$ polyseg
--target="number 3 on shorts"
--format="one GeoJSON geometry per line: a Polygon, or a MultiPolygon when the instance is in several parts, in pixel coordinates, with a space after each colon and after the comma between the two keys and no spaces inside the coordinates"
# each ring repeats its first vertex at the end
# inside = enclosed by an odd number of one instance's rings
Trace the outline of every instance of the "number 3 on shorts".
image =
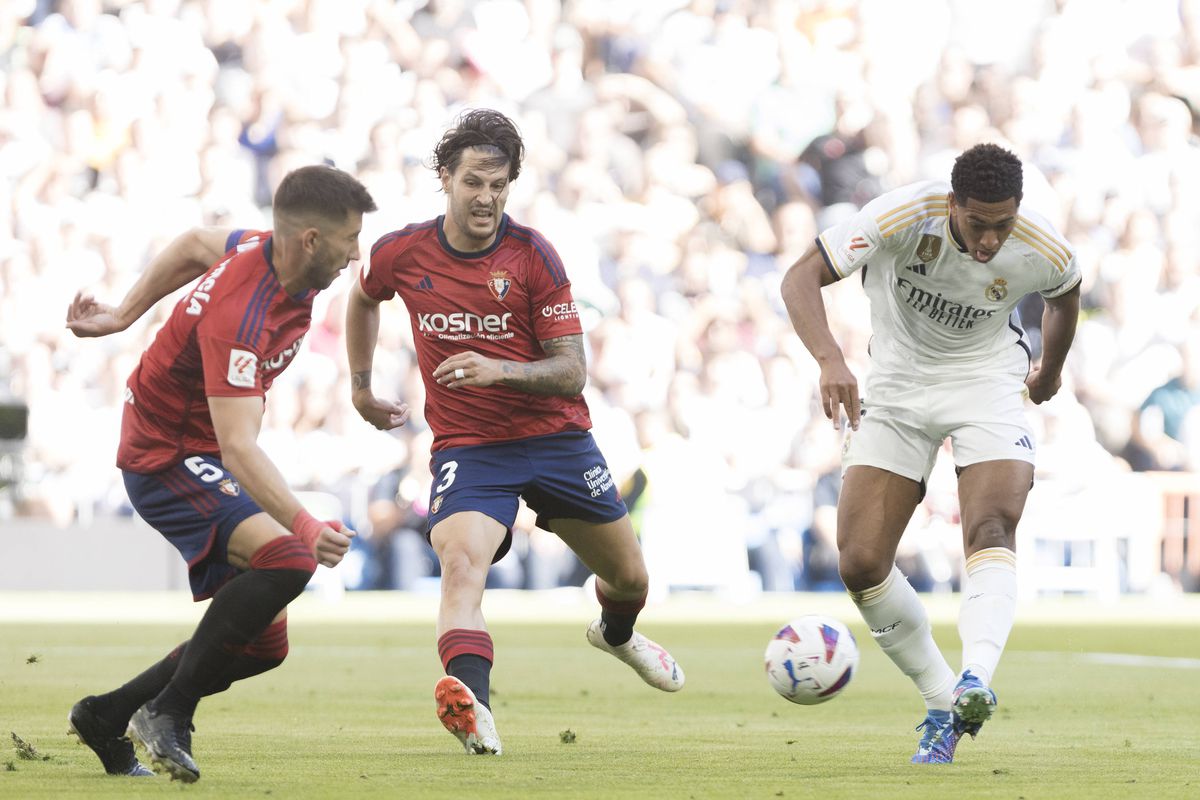
{"type": "Polygon", "coordinates": [[[435,487],[435,491],[439,493],[447,489],[453,484],[456,477],[457,461],[448,461],[440,468],[439,475],[443,477],[443,481],[435,487]]]}

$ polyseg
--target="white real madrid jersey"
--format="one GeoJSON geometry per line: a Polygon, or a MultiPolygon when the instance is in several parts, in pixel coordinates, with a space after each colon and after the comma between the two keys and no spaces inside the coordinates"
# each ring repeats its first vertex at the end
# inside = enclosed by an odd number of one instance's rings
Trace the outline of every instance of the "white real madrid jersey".
{"type": "Polygon", "coordinates": [[[1043,216],[1022,207],[1014,230],[990,262],[981,264],[960,248],[949,227],[947,182],[920,182],[878,196],[849,219],[822,232],[816,240],[830,270],[840,279],[860,270],[871,308],[872,335],[870,353],[873,369],[928,378],[950,377],[964,373],[1010,372],[1026,370],[1031,350],[1014,308],[1022,297],[1036,291],[1048,299],[1067,293],[1081,281],[1073,250],[1043,216]]]}

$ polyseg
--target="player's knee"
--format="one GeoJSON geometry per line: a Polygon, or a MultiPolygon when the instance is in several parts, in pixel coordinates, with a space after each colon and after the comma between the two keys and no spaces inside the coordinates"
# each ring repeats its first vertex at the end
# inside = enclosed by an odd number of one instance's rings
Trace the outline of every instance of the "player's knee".
{"type": "Polygon", "coordinates": [[[606,576],[604,580],[611,588],[615,594],[625,597],[642,596],[648,591],[648,574],[643,562],[619,566],[610,577],[606,576]]]}
{"type": "Polygon", "coordinates": [[[866,550],[853,548],[844,548],[839,554],[839,574],[846,588],[851,591],[862,591],[880,585],[886,580],[892,569],[892,562],[866,550]]]}
{"type": "Polygon", "coordinates": [[[268,542],[259,548],[250,559],[251,569],[270,573],[276,582],[288,590],[292,597],[298,596],[303,590],[317,568],[317,562],[312,552],[297,536],[280,536],[268,542]]]}
{"type": "Polygon", "coordinates": [[[488,563],[479,563],[466,548],[447,546],[438,554],[441,567],[441,578],[444,588],[449,586],[466,588],[470,587],[481,586],[486,582],[488,563]]]}
{"type": "Polygon", "coordinates": [[[1017,518],[1002,514],[997,514],[984,517],[973,524],[966,530],[966,548],[968,552],[976,552],[983,549],[998,547],[1010,549],[1014,549],[1017,518]]]}

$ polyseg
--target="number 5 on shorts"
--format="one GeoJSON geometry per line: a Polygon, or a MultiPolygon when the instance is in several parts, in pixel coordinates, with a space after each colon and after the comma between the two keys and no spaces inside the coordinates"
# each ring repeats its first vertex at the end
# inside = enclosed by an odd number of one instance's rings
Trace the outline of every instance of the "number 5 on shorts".
{"type": "Polygon", "coordinates": [[[211,483],[216,481],[224,476],[224,472],[217,467],[207,462],[201,456],[194,456],[185,460],[186,467],[202,481],[206,483],[211,483]]]}

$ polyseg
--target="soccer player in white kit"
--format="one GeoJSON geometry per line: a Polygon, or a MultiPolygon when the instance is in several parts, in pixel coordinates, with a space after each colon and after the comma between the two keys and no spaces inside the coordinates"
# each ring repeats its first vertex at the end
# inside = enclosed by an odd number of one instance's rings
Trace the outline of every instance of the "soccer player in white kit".
{"type": "Polygon", "coordinates": [[[820,366],[821,403],[826,415],[838,426],[843,412],[848,420],[837,526],[840,576],[878,644],[917,687],[928,706],[914,763],[950,763],[962,734],[975,735],[996,707],[996,696],[989,686],[1014,620],[1016,600],[1015,531],[1033,479],[1036,442],[1024,414],[1025,397],[1039,404],[1053,397],[1061,386],[1061,371],[1077,325],[1080,275],[1074,252],[1043,216],[1022,208],[1022,164],[1015,155],[993,144],[980,144],[962,153],[953,166],[950,182],[921,182],[880,195],[849,219],[826,230],[784,276],[781,292],[795,330],[820,366]],[[956,675],[936,646],[924,606],[894,562],[897,545],[921,497],[938,451],[946,436],[951,437],[957,473],[966,566],[958,628],[962,642],[962,671],[956,675]],[[828,325],[820,288],[860,271],[871,308],[870,372],[862,394],[828,325]],[[1031,367],[1031,349],[1014,308],[1032,291],[1045,300],[1041,365],[1031,367]]]}

